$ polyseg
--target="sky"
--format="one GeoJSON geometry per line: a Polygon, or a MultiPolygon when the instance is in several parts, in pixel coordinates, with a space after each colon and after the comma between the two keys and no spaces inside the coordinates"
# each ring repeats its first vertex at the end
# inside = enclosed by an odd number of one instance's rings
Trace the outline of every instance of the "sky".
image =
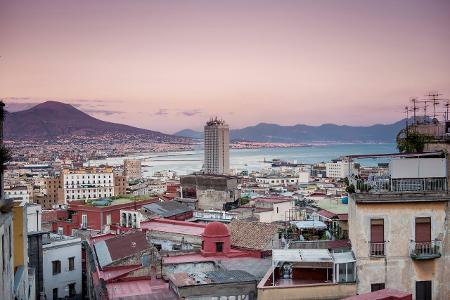
{"type": "Polygon", "coordinates": [[[49,99],[72,104],[99,119],[171,133],[185,128],[200,129],[211,116],[218,116],[226,120],[231,128],[241,128],[262,122],[286,125],[331,123],[353,125],[366,125],[395,122],[404,116],[403,110],[412,96],[422,99],[431,91],[438,91],[450,99],[450,0],[415,1],[407,0],[265,1],[193,1],[82,0],[78,1],[0,0],[0,94],[11,111],[24,109],[49,99]]]}

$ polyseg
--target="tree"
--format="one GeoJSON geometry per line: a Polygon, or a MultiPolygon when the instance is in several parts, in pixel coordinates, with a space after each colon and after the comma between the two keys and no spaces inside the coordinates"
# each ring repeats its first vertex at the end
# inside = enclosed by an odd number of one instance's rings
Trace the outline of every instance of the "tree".
{"type": "Polygon", "coordinates": [[[398,136],[397,137],[397,148],[398,148],[400,152],[412,153],[417,152],[423,152],[426,142],[427,144],[430,140],[431,142],[432,137],[428,135],[419,133],[414,131],[410,131],[406,134],[405,132],[400,132],[398,136]]]}

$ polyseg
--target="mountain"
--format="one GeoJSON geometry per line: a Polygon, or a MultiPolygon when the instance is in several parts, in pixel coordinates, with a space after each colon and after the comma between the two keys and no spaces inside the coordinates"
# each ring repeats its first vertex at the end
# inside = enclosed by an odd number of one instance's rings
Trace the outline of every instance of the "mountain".
{"type": "Polygon", "coordinates": [[[134,127],[126,125],[102,121],[91,116],[77,109],[69,104],[53,101],[47,101],[26,110],[5,114],[4,133],[5,139],[22,139],[26,138],[37,139],[54,139],[58,137],[90,136],[95,137],[111,135],[137,136],[151,140],[158,141],[181,142],[186,141],[186,139],[149,130],[134,127]]]}
{"type": "MultiPolygon", "coordinates": [[[[382,124],[378,124],[370,126],[351,126],[345,125],[325,124],[318,126],[312,126],[300,124],[291,126],[283,126],[275,124],[262,123],[240,129],[231,130],[230,134],[232,140],[237,141],[275,142],[288,143],[317,142],[394,142],[397,134],[400,130],[404,128],[405,120],[402,120],[395,123],[386,125],[382,124]]],[[[201,135],[201,132],[197,132],[192,130],[182,130],[187,134],[182,136],[192,137],[201,135]]]]}
{"type": "Polygon", "coordinates": [[[173,134],[176,136],[185,137],[195,139],[202,139],[203,137],[203,133],[201,132],[190,129],[186,129],[179,131],[173,134]]]}

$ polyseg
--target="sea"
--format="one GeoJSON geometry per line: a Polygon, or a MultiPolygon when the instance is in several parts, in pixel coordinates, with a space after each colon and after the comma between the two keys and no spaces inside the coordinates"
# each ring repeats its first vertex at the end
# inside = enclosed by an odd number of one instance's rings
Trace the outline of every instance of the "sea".
{"type": "MultiPolygon", "coordinates": [[[[364,143],[365,144],[325,144],[302,147],[276,148],[240,149],[230,149],[230,167],[238,172],[246,170],[250,172],[271,166],[266,162],[275,159],[279,159],[295,163],[304,163],[309,164],[313,163],[326,162],[336,159],[342,156],[360,154],[370,154],[393,153],[398,152],[395,143],[378,143],[374,144],[364,143]]],[[[104,165],[115,166],[122,165],[125,158],[136,158],[142,160],[142,169],[144,178],[153,176],[154,172],[168,170],[174,171],[179,175],[184,175],[201,170],[202,166],[204,153],[200,146],[191,151],[152,153],[144,153],[136,155],[123,157],[112,157],[100,160],[92,160],[84,165],[95,166],[104,165]]],[[[362,165],[375,165],[380,162],[386,162],[380,159],[365,159],[358,162],[362,165]]]]}

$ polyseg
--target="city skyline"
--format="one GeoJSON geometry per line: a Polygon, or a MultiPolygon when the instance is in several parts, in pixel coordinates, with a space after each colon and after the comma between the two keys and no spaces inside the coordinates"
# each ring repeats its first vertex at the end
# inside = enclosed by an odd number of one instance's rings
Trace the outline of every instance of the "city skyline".
{"type": "Polygon", "coordinates": [[[100,119],[171,133],[187,128],[200,130],[204,121],[216,115],[227,120],[231,128],[241,128],[262,122],[286,125],[302,124],[317,125],[328,123],[352,125],[371,125],[377,123],[392,123],[403,118],[403,107],[410,97],[423,98],[429,91],[438,91],[448,98],[450,94],[450,36],[447,29],[450,25],[450,2],[434,1],[432,5],[419,1],[388,1],[368,3],[357,1],[330,3],[326,6],[309,1],[285,1],[274,3],[257,1],[217,3],[198,1],[188,3],[178,2],[104,1],[68,3],[45,1],[26,3],[0,0],[0,39],[4,42],[0,48],[0,96],[10,106],[21,107],[49,100],[69,103],[100,119]]]}

